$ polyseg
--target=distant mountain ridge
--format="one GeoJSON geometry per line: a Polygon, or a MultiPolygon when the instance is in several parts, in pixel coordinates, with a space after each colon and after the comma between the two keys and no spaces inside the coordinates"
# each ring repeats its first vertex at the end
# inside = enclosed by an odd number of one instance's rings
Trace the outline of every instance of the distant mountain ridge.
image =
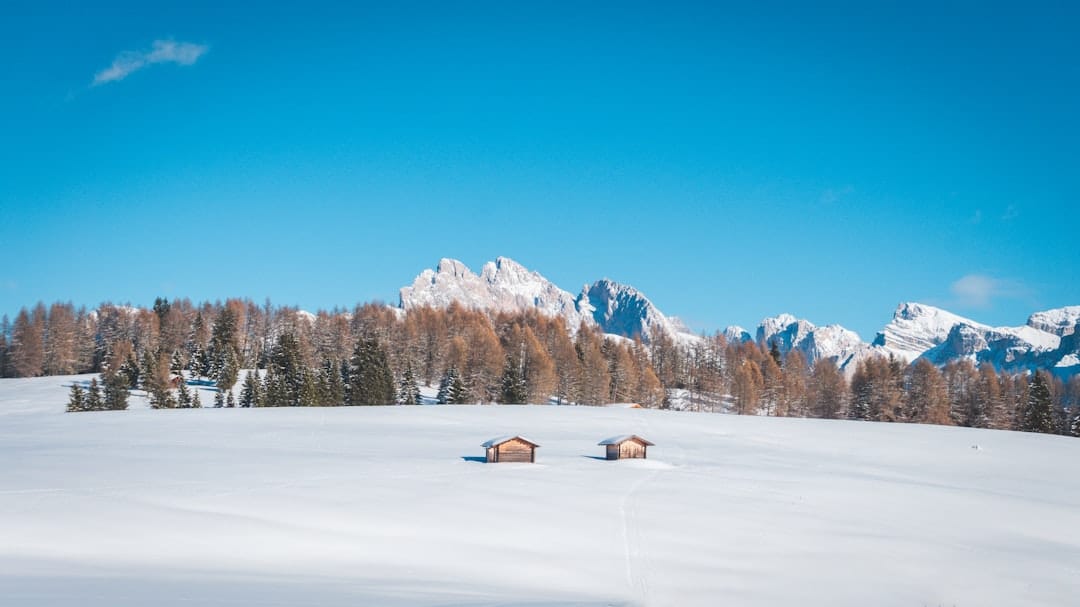
{"type": "Polygon", "coordinates": [[[409,286],[402,287],[399,292],[399,308],[406,310],[423,306],[444,308],[455,302],[470,308],[492,311],[510,312],[534,309],[551,316],[562,316],[570,330],[575,332],[582,323],[596,326],[606,333],[630,338],[638,336],[647,343],[660,330],[677,339],[698,339],[681,322],[666,316],[640,291],[605,278],[584,286],[577,296],[560,288],[536,271],[531,271],[510,258],[499,257],[494,261],[485,263],[478,276],[461,261],[445,258],[440,260],[435,269],[424,269],[409,286]]]}
{"type": "MultiPolygon", "coordinates": [[[[758,328],[755,341],[764,345],[775,343],[782,354],[797,348],[811,361],[830,357],[848,374],[853,373],[857,362],[869,356],[891,356],[908,363],[923,357],[939,366],[963,358],[978,364],[986,362],[1001,370],[1016,372],[1047,368],[1064,377],[1080,372],[1079,330],[1080,307],[1061,308],[1032,314],[1027,325],[1016,327],[991,327],[926,304],[906,302],[897,307],[891,320],[870,344],[862,342],[857,334],[837,325],[820,327],[786,314],[763,320],[758,328]]],[[[750,335],[738,327],[728,327],[725,335],[750,335]]]]}
{"type": "MultiPolygon", "coordinates": [[[[1046,368],[1064,376],[1080,373],[1080,305],[1032,313],[1025,325],[1017,327],[991,327],[924,303],[906,302],[897,306],[891,321],[867,344],[857,333],[835,324],[821,327],[787,313],[763,319],[753,332],[733,325],[721,332],[728,341],[754,341],[765,346],[775,343],[782,354],[797,349],[811,362],[829,358],[850,376],[860,360],[870,356],[891,356],[908,363],[923,357],[940,366],[959,359],[990,363],[999,369],[1014,372],[1046,368]]],[[[685,344],[701,339],[675,318],[664,315],[640,290],[605,278],[584,286],[576,296],[508,257],[500,257],[484,264],[478,275],[458,260],[443,258],[434,269],[423,270],[410,285],[400,288],[399,308],[403,310],[423,306],[446,308],[452,301],[474,309],[508,312],[534,309],[551,316],[561,316],[573,332],[583,323],[597,327],[605,333],[628,338],[639,337],[648,344],[660,331],[685,344]]]]}

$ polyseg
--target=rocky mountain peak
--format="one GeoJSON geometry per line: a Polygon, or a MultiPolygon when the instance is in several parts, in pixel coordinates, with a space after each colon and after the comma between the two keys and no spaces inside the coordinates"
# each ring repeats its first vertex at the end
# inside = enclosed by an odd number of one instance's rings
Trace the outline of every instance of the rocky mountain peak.
{"type": "Polygon", "coordinates": [[[1070,306],[1033,313],[1027,321],[1027,326],[1061,336],[1074,333],[1080,320],[1080,306],[1070,306]]]}

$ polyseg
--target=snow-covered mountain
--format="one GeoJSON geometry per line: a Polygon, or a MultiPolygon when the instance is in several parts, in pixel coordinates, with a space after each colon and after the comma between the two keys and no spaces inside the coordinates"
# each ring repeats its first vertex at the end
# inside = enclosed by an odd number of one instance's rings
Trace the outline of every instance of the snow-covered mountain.
{"type": "Polygon", "coordinates": [[[873,345],[886,354],[890,354],[901,360],[912,361],[931,349],[943,343],[955,325],[965,325],[981,333],[987,331],[989,327],[932,306],[916,303],[901,303],[895,311],[892,319],[873,341],[873,345]]]}
{"type": "Polygon", "coordinates": [[[753,341],[754,337],[747,330],[740,326],[734,325],[725,328],[721,333],[728,342],[746,342],[753,341]]]}
{"type": "MultiPolygon", "coordinates": [[[[859,361],[868,356],[891,356],[908,363],[923,357],[940,366],[954,360],[967,359],[975,363],[991,362],[995,368],[1015,372],[1033,369],[1051,369],[1064,376],[1080,372],[1080,306],[1050,310],[1033,314],[1026,325],[1017,327],[992,327],[926,304],[909,302],[898,305],[891,320],[870,344],[862,342],[857,334],[838,325],[819,327],[808,321],[786,314],[764,319],[756,330],[756,341],[766,348],[775,343],[782,354],[799,349],[811,362],[830,357],[850,376],[859,361]]],[[[727,340],[750,341],[749,333],[739,327],[729,327],[723,332],[727,340]]]]}
{"type": "MultiPolygon", "coordinates": [[[[841,369],[854,368],[854,363],[870,349],[870,345],[863,343],[858,334],[839,325],[831,325],[818,327],[809,321],[798,319],[789,314],[782,314],[777,316],[764,319],[758,326],[756,337],[758,343],[768,347],[775,343],[779,351],[784,354],[792,350],[797,350],[804,354],[809,361],[814,362],[823,359],[832,358],[841,369]]],[[[739,328],[729,327],[725,334],[739,328]]]]}
{"type": "MultiPolygon", "coordinates": [[[[859,361],[869,356],[891,356],[909,363],[923,356],[938,365],[965,358],[977,363],[990,362],[997,368],[1015,372],[1043,368],[1068,376],[1080,371],[1080,305],[1032,313],[1026,324],[1018,327],[992,327],[930,305],[907,301],[898,305],[891,320],[870,343],[864,343],[858,334],[839,325],[820,326],[786,313],[764,319],[753,332],[732,326],[722,332],[728,341],[756,341],[766,347],[775,342],[782,354],[797,349],[811,362],[831,358],[850,376],[859,361]]],[[[675,318],[664,315],[643,293],[633,287],[604,279],[585,285],[577,296],[509,258],[501,257],[485,264],[478,275],[457,259],[441,259],[435,269],[423,270],[409,286],[401,288],[399,309],[406,311],[417,306],[448,307],[452,301],[474,309],[509,312],[535,309],[550,316],[562,316],[571,332],[583,323],[599,327],[603,332],[624,337],[639,336],[648,343],[660,330],[684,343],[699,339],[675,318]]]]}
{"type": "Polygon", "coordinates": [[[1071,306],[1035,313],[1030,316],[1027,322],[1027,326],[1060,336],[1072,334],[1080,322],[1080,306],[1071,306]]]}
{"type": "Polygon", "coordinates": [[[642,293],[633,287],[620,284],[605,278],[584,287],[577,299],[578,309],[583,313],[590,313],[594,322],[606,333],[629,337],[640,335],[643,341],[649,342],[658,329],[673,337],[691,335],[689,329],[675,318],[667,317],[642,293]]]}
{"type": "Polygon", "coordinates": [[[999,369],[1014,371],[1054,367],[1061,357],[1061,336],[1040,328],[1053,326],[1060,330],[1068,315],[1063,309],[1040,312],[1032,315],[1028,325],[1016,327],[991,327],[931,306],[914,303],[904,303],[897,308],[893,319],[875,339],[873,346],[909,362],[922,357],[942,366],[950,361],[965,358],[977,363],[989,362],[999,369]]]}
{"type": "Polygon", "coordinates": [[[486,263],[478,276],[461,261],[442,258],[434,270],[426,269],[419,274],[410,286],[403,287],[399,293],[399,307],[404,310],[424,306],[444,308],[455,302],[470,308],[491,311],[513,312],[534,309],[550,316],[561,316],[570,330],[575,331],[582,322],[597,326],[606,333],[626,337],[640,336],[647,343],[659,329],[679,339],[696,338],[676,319],[667,317],[643,294],[632,287],[604,279],[583,287],[578,297],[562,289],[536,271],[529,270],[512,259],[501,257],[486,263]]]}
{"type": "Polygon", "coordinates": [[[415,307],[428,306],[443,308],[455,301],[466,307],[494,311],[511,312],[530,308],[534,308],[548,315],[565,317],[568,327],[577,328],[583,317],[577,308],[575,297],[557,286],[537,272],[531,271],[509,258],[500,257],[483,265],[480,275],[475,274],[462,262],[448,258],[441,259],[434,270],[426,269],[419,274],[411,285],[400,289],[400,307],[407,310],[415,307]]]}

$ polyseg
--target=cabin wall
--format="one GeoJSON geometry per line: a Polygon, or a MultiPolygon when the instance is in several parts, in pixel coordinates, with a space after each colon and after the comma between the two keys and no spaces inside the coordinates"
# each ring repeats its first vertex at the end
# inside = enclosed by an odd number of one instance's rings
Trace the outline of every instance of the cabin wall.
{"type": "Polygon", "coordinates": [[[619,445],[619,458],[623,459],[642,458],[646,457],[646,447],[634,440],[627,440],[619,445]]]}
{"type": "Polygon", "coordinates": [[[606,445],[606,459],[611,460],[615,460],[619,459],[619,445],[606,445]]]}
{"type": "Polygon", "coordinates": [[[511,440],[496,447],[497,451],[494,462],[508,462],[531,463],[534,461],[534,448],[530,445],[522,441],[515,440],[511,440]]]}

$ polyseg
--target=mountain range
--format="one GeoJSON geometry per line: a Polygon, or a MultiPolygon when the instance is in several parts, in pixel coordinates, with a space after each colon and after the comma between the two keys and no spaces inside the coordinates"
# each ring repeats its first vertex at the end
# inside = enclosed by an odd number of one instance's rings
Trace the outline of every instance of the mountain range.
{"type": "MultiPolygon", "coordinates": [[[[775,344],[782,354],[798,349],[811,362],[831,358],[850,376],[859,361],[870,356],[892,356],[909,363],[923,357],[938,365],[961,359],[993,364],[999,370],[1018,372],[1044,368],[1066,377],[1080,372],[1080,305],[1033,313],[1022,327],[991,327],[927,304],[908,302],[899,304],[890,322],[868,344],[855,332],[838,325],[819,326],[786,313],[762,320],[753,333],[737,326],[726,327],[722,333],[730,341],[754,341],[763,345],[775,344]]],[[[511,312],[534,309],[551,316],[562,316],[571,332],[583,324],[597,327],[605,333],[626,338],[639,337],[648,344],[661,332],[684,344],[701,339],[676,318],[664,315],[644,294],[632,287],[605,278],[583,286],[577,295],[562,289],[541,275],[504,256],[484,265],[478,275],[458,260],[442,258],[434,269],[423,270],[410,285],[400,289],[399,309],[405,310],[422,306],[447,307],[453,302],[480,310],[511,312]]]]}

